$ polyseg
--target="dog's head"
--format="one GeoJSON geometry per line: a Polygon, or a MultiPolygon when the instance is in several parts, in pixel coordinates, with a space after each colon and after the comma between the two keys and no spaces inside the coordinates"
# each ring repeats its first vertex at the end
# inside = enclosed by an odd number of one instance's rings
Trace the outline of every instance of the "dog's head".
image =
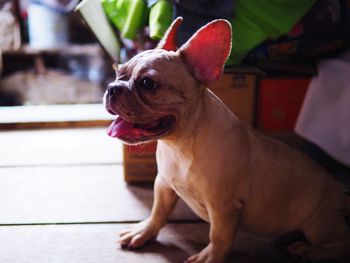
{"type": "Polygon", "coordinates": [[[137,55],[126,63],[118,67],[116,74],[116,80],[108,85],[104,98],[105,107],[110,114],[117,115],[117,119],[111,124],[108,130],[109,135],[120,139],[127,143],[133,144],[162,138],[179,133],[185,129],[191,119],[191,114],[200,101],[203,93],[204,88],[207,84],[220,78],[222,74],[224,64],[231,50],[231,26],[226,20],[216,20],[206,25],[196,32],[185,44],[178,49],[176,43],[176,33],[183,18],[177,18],[172,24],[156,49],[145,51],[137,55]]]}

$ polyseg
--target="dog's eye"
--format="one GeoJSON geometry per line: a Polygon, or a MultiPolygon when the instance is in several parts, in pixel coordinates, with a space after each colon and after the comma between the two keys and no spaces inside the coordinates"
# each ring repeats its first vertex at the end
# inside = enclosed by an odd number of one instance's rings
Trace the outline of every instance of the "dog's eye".
{"type": "Polygon", "coordinates": [[[141,83],[140,83],[142,87],[148,90],[153,90],[157,88],[157,83],[155,82],[151,79],[147,77],[145,77],[141,79],[141,83]]]}

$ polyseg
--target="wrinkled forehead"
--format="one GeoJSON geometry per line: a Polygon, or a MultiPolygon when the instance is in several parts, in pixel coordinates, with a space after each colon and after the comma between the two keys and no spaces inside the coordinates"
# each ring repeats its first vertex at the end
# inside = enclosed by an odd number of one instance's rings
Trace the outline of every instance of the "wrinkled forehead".
{"type": "Polygon", "coordinates": [[[136,55],[127,62],[118,67],[118,73],[123,74],[131,75],[134,73],[142,71],[146,71],[151,68],[155,69],[164,67],[166,64],[170,65],[177,61],[177,56],[175,56],[175,52],[168,51],[160,49],[154,49],[152,50],[148,50],[143,52],[136,55]]]}

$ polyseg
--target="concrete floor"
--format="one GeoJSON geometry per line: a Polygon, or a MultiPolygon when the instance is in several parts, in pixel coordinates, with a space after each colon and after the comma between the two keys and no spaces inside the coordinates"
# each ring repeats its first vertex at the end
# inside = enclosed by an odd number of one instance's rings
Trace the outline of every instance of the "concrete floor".
{"type": "MultiPolygon", "coordinates": [[[[126,185],[123,180],[121,143],[106,136],[104,128],[92,128],[88,129],[70,129],[0,132],[0,263],[45,263],[49,262],[70,263],[163,262],[182,262],[189,256],[200,251],[208,242],[209,225],[199,220],[184,203],[179,203],[168,225],[161,231],[157,241],[151,243],[142,250],[130,251],[122,250],[116,242],[119,231],[129,224],[145,219],[149,215],[153,199],[152,185],[144,186],[126,185]]],[[[235,246],[227,262],[247,263],[260,262],[293,262],[273,246],[272,242],[239,231],[235,246]]]]}

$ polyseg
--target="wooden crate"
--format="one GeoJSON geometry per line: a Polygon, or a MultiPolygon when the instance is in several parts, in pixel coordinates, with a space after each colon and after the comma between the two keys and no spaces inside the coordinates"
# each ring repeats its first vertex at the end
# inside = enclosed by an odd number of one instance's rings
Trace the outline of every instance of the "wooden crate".
{"type": "Polygon", "coordinates": [[[157,142],[151,142],[140,145],[123,145],[124,172],[124,180],[129,183],[142,182],[153,182],[157,173],[157,167],[155,154],[157,142]]]}

